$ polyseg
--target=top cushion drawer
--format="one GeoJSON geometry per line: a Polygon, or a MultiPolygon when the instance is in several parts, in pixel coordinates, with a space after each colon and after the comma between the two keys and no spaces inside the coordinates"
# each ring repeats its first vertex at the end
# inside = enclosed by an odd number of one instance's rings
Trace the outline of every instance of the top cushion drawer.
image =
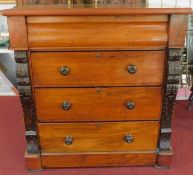
{"type": "Polygon", "coordinates": [[[112,52],[107,51],[103,52],[31,52],[31,63],[33,83],[33,87],[58,87],[101,86],[115,86],[158,85],[162,85],[164,68],[165,55],[165,51],[134,51],[130,52],[126,51],[112,52]]]}
{"type": "Polygon", "coordinates": [[[52,48],[57,49],[136,49],[165,48],[167,44],[168,36],[167,38],[168,19],[166,15],[157,15],[153,16],[149,15],[144,15],[140,16],[70,16],[40,17],[27,17],[28,29],[28,40],[29,48],[34,49],[48,49],[52,48]]]}

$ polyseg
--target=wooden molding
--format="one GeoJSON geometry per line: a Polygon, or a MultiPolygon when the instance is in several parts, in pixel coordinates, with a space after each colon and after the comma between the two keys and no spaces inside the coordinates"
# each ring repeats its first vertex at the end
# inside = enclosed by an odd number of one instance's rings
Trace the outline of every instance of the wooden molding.
{"type": "Polygon", "coordinates": [[[37,8],[33,6],[30,6],[26,8],[18,8],[6,10],[3,11],[3,15],[8,16],[60,16],[64,15],[69,16],[87,16],[91,15],[95,16],[102,15],[106,16],[117,15],[156,15],[175,14],[191,14],[193,9],[189,8],[134,8],[130,7],[120,8],[118,6],[113,8],[68,8],[68,6],[63,5],[62,8],[57,6],[51,5],[53,6],[44,6],[42,5],[37,8]]]}

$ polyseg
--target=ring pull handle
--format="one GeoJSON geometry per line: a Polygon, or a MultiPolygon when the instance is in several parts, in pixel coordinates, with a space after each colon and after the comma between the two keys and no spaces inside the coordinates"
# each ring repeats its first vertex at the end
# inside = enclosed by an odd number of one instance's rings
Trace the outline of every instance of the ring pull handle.
{"type": "Polygon", "coordinates": [[[67,145],[71,145],[73,142],[73,137],[71,136],[66,136],[64,141],[65,141],[66,146],[67,145]]]}
{"type": "Polygon", "coordinates": [[[71,104],[67,101],[64,101],[63,105],[62,106],[64,110],[69,110],[71,108],[71,104]]]}
{"type": "Polygon", "coordinates": [[[131,110],[135,108],[135,103],[130,101],[129,100],[126,104],[127,108],[131,110]]]}
{"type": "Polygon", "coordinates": [[[70,70],[68,66],[62,66],[59,70],[60,73],[65,76],[68,75],[70,70]]]}
{"type": "Polygon", "coordinates": [[[131,74],[135,74],[137,71],[137,67],[134,65],[129,65],[128,68],[128,72],[131,74]]]}
{"type": "Polygon", "coordinates": [[[127,134],[124,138],[124,140],[128,143],[132,143],[134,139],[134,138],[131,134],[127,134]]]}

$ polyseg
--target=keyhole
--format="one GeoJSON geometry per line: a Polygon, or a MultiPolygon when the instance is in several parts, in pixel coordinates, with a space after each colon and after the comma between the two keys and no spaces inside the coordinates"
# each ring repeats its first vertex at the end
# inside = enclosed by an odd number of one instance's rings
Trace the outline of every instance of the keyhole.
{"type": "Polygon", "coordinates": [[[97,93],[101,93],[102,90],[99,88],[97,88],[96,91],[97,93]]]}
{"type": "Polygon", "coordinates": [[[99,122],[97,122],[96,125],[98,128],[101,127],[101,123],[99,122]]]}

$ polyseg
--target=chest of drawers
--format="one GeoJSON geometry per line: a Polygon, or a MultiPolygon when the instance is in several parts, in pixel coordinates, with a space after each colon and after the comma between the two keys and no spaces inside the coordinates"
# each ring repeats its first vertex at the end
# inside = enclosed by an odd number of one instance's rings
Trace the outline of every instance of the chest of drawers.
{"type": "Polygon", "coordinates": [[[186,18],[191,9],[187,8],[163,8],[133,7],[123,3],[124,7],[116,6],[102,6],[98,8],[90,7],[85,9],[83,4],[73,8],[50,6],[37,8],[29,6],[4,11],[4,15],[8,16],[8,20],[10,36],[10,48],[15,50],[15,59],[17,63],[17,77],[19,90],[24,113],[27,146],[25,155],[27,168],[32,170],[44,168],[111,166],[154,165],[161,167],[169,167],[171,163],[172,151],[170,141],[173,109],[179,80],[180,64],[186,29],[186,18]]]}

